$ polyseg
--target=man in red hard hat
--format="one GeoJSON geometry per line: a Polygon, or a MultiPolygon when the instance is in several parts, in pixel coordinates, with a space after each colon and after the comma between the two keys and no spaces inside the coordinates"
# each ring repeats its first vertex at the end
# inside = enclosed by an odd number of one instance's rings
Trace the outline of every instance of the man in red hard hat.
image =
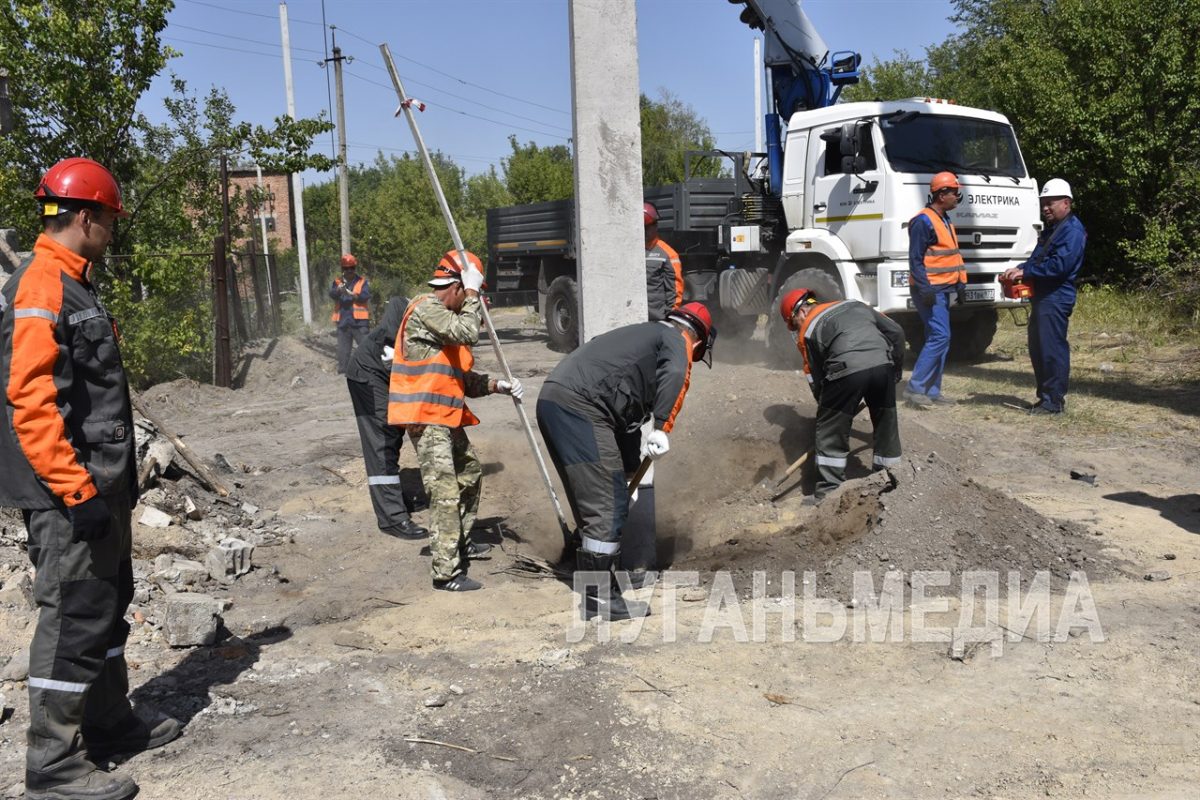
{"type": "Polygon", "coordinates": [[[521,399],[524,390],[519,380],[493,379],[474,370],[473,346],[478,342],[482,317],[480,293],[484,282],[481,263],[476,254],[466,251],[467,266],[463,268],[458,251],[448,251],[439,262],[429,283],[434,291],[412,299],[400,323],[395,343],[388,399],[388,424],[405,427],[415,449],[430,507],[429,524],[433,589],[455,592],[478,590],[482,585],[467,575],[470,560],[485,555],[492,546],[468,538],[478,511],[482,480],[481,466],[465,430],[480,421],[466,405],[465,399],[501,393],[521,399]]]}
{"type": "Polygon", "coordinates": [[[369,328],[369,311],[370,287],[366,278],[357,274],[358,261],[354,254],[342,254],[340,261],[342,276],[333,281],[328,293],[335,302],[331,320],[336,324],[338,336],[337,369],[338,374],[345,374],[353,350],[363,339],[369,328]]]}
{"type": "Polygon", "coordinates": [[[573,511],[580,539],[575,566],[585,582],[581,609],[585,619],[597,616],[614,621],[647,615],[648,605],[624,601],[615,573],[630,503],[627,482],[643,457],[656,461],[669,451],[669,437],[689,387],[692,362],[703,360],[711,366],[711,350],[717,334],[706,306],[694,302],[669,312],[665,320],[624,326],[595,337],[564,358],[546,379],[537,403],[538,424],[573,511]],[[654,430],[643,440],[641,428],[648,419],[654,430]]]}
{"type": "Polygon", "coordinates": [[[90,158],[70,158],[53,165],[35,188],[43,228],[30,257],[0,290],[0,379],[8,411],[0,423],[0,505],[23,509],[30,558],[36,570],[34,594],[40,612],[30,648],[28,682],[30,715],[24,797],[39,800],[82,797],[97,800],[123,800],[139,790],[130,778],[99,770],[96,764],[118,754],[130,754],[165,744],[180,735],[180,723],[165,717],[146,723],[130,707],[124,646],[130,629],[124,617],[134,591],[131,551],[131,510],[137,499],[135,442],[129,390],[121,359],[116,324],[102,306],[92,282],[93,266],[107,250],[117,218],[126,216],[118,184],[108,170],[90,158]]]}
{"type": "Polygon", "coordinates": [[[797,344],[804,360],[803,371],[817,403],[815,446],[818,477],[815,494],[804,502],[814,504],[843,482],[849,454],[849,434],[861,403],[868,407],[874,430],[874,469],[893,467],[900,463],[901,453],[894,387],[901,380],[905,341],[901,326],[861,301],[847,300],[819,303],[811,289],[797,288],[783,297],[779,312],[790,330],[798,331],[797,344]]]}
{"type": "Polygon", "coordinates": [[[648,319],[654,321],[665,319],[668,312],[682,305],[685,286],[681,262],[678,253],[659,236],[659,212],[651,202],[643,202],[646,258],[648,319]]]}
{"type": "Polygon", "coordinates": [[[959,250],[957,234],[949,214],[961,201],[961,185],[954,173],[945,171],[935,174],[931,181],[928,204],[910,221],[909,286],[914,303],[925,329],[925,340],[903,393],[904,398],[914,407],[949,405],[955,402],[941,392],[941,382],[950,345],[950,296],[955,295],[959,303],[964,302],[967,277],[965,263],[959,250]]]}

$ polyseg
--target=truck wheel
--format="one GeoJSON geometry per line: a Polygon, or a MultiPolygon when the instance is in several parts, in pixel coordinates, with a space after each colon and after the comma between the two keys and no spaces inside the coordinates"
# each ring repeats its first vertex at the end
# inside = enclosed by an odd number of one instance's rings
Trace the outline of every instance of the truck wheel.
{"type": "Polygon", "coordinates": [[[579,343],[579,311],[577,287],[575,280],[568,276],[559,276],[550,283],[547,292],[545,322],[551,348],[560,352],[570,352],[577,348],[579,343]]]}
{"type": "Polygon", "coordinates": [[[951,320],[951,338],[949,358],[958,361],[976,361],[985,354],[993,339],[998,327],[998,311],[993,308],[983,308],[975,311],[968,316],[951,320]]]}
{"type": "Polygon", "coordinates": [[[792,290],[802,287],[812,289],[819,302],[824,302],[845,299],[845,294],[838,280],[823,270],[816,268],[809,268],[800,271],[786,279],[780,288],[767,315],[767,344],[769,363],[777,368],[790,369],[799,369],[802,365],[802,358],[796,346],[794,334],[788,330],[779,313],[779,306],[784,296],[792,290]]]}

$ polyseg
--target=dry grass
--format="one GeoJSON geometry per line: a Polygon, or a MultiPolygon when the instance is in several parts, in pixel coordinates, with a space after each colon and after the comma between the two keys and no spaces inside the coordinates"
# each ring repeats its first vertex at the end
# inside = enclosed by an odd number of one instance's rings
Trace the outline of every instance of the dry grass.
{"type": "MultiPolygon", "coordinates": [[[[1200,333],[1168,316],[1162,305],[1147,297],[1102,289],[1082,292],[1071,322],[1072,371],[1067,414],[1052,418],[1039,418],[1038,424],[1084,434],[1131,433],[1142,437],[1167,438],[1179,433],[1193,434],[1200,430],[1196,410],[1200,408],[1200,333]]],[[[1006,311],[990,351],[979,363],[949,365],[944,388],[948,394],[965,399],[963,406],[967,413],[992,413],[1004,403],[1022,404],[1034,400],[1034,387],[1022,314],[1013,319],[1006,311]]]]}

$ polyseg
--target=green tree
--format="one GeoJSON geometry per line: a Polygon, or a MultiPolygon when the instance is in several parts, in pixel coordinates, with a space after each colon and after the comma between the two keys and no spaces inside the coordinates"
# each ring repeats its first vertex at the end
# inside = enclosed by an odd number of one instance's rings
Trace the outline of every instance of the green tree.
{"type": "MultiPolygon", "coordinates": [[[[659,101],[652,100],[643,94],[640,98],[640,114],[643,185],[648,187],[665,185],[682,181],[685,174],[685,155],[688,150],[712,150],[715,146],[711,132],[706,122],[692,108],[666,89],[661,89],[659,101]]],[[[691,172],[694,177],[714,177],[723,173],[723,165],[719,159],[693,159],[691,172]]]]}
{"type": "Polygon", "coordinates": [[[135,108],[174,52],[160,41],[172,0],[12,0],[0,14],[0,45],[10,77],[14,130],[0,141],[0,218],[17,230],[19,240],[28,247],[39,232],[32,189],[46,169],[61,158],[83,155],[101,162],[115,174],[131,216],[117,225],[101,290],[108,305],[121,321],[125,340],[124,355],[133,379],[142,383],[185,375],[206,377],[212,342],[207,281],[208,259],[180,254],[208,250],[220,228],[216,162],[220,154],[254,159],[269,169],[329,168],[331,161],[307,155],[313,136],[329,127],[324,121],[279,119],[271,126],[254,126],[238,121],[225,93],[214,89],[201,102],[177,77],[165,102],[167,121],[155,126],[135,108]]]}
{"type": "Polygon", "coordinates": [[[509,140],[513,152],[502,160],[505,186],[515,205],[563,199],[573,197],[574,187],[573,159],[570,149],[564,145],[541,147],[532,141],[520,146],[515,135],[510,135],[509,140]]]}
{"type": "Polygon", "coordinates": [[[844,102],[894,100],[918,96],[932,96],[932,76],[925,60],[911,57],[906,51],[896,51],[893,59],[882,61],[875,57],[872,65],[863,69],[859,83],[848,86],[842,91],[841,98],[844,102]]]}

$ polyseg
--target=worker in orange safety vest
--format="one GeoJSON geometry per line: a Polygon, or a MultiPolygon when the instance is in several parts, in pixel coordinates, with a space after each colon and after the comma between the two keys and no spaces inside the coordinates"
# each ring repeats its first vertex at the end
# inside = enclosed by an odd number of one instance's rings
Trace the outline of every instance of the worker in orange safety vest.
{"type": "Polygon", "coordinates": [[[345,373],[354,348],[361,342],[369,328],[369,311],[370,287],[367,279],[356,273],[358,262],[354,255],[347,253],[340,258],[342,276],[333,281],[328,293],[335,302],[331,320],[337,327],[338,338],[337,361],[337,374],[345,373]]]}

